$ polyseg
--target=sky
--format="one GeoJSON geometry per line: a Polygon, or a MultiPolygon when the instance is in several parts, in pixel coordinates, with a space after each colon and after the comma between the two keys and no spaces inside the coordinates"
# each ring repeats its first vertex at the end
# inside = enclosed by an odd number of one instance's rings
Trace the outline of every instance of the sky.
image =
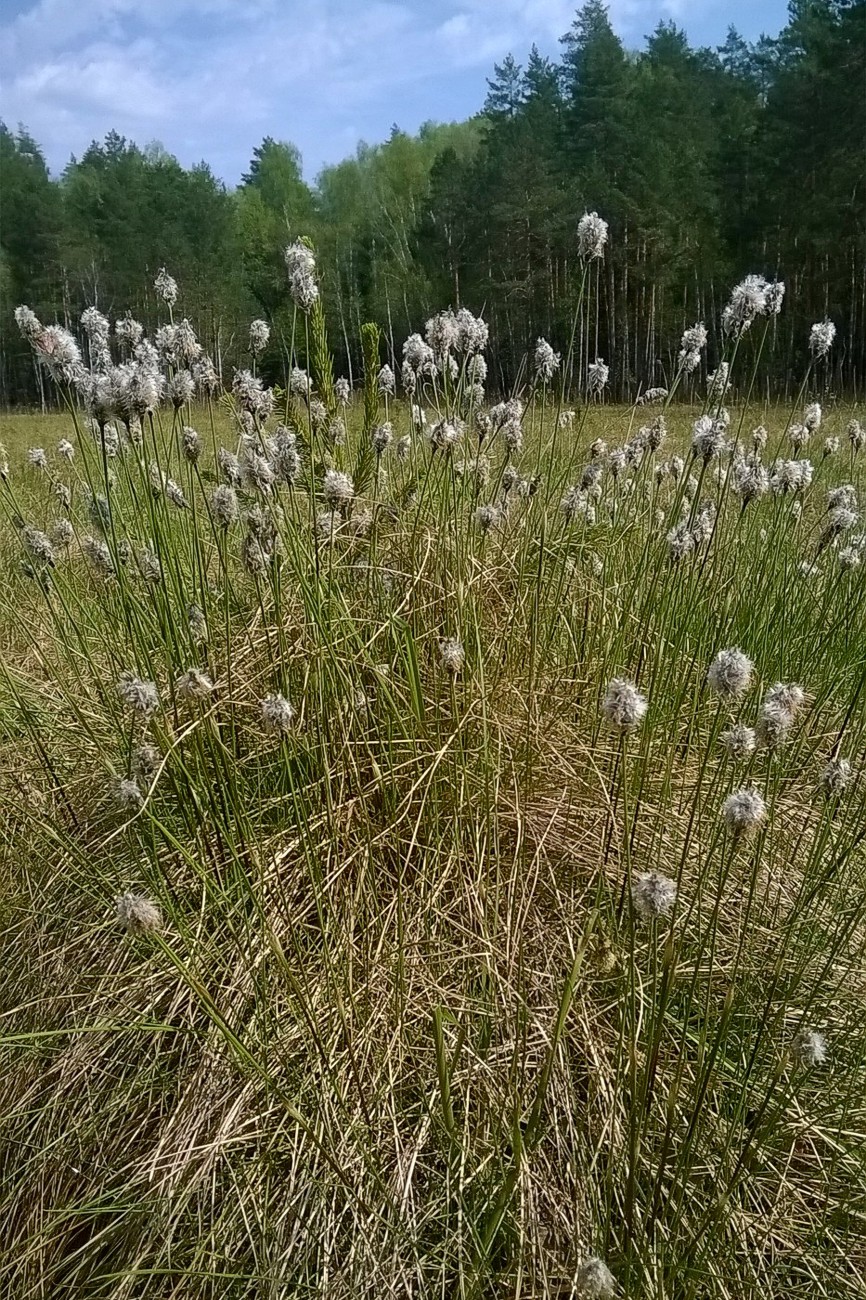
{"type": "MultiPolygon", "coordinates": [[[[301,151],[306,178],[313,179],[322,167],[353,153],[361,140],[374,143],[386,138],[393,124],[413,133],[425,120],[457,121],[481,109],[492,67],[510,51],[522,63],[534,41],[544,55],[557,56],[559,36],[571,26],[575,0],[0,0],[0,115],[12,129],[23,123],[42,146],[53,173],[113,128],[141,145],[157,140],[187,167],[205,158],[219,177],[234,185],[247,167],[252,149],[266,135],[293,141],[301,151]]],[[[776,32],[786,23],[786,0],[610,0],[610,19],[627,47],[637,49],[660,20],[671,19],[686,30],[692,45],[719,45],[732,22],[748,40],[776,32]]]]}

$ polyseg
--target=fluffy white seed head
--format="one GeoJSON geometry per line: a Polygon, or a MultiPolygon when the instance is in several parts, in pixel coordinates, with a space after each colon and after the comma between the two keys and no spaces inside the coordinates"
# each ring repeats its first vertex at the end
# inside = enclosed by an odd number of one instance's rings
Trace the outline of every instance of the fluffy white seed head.
{"type": "Polygon", "coordinates": [[[634,909],[641,916],[650,920],[666,916],[673,910],[677,895],[677,886],[675,881],[664,875],[655,871],[636,875],[632,882],[631,893],[634,909]]]}
{"type": "Polygon", "coordinates": [[[719,419],[715,419],[708,415],[702,415],[694,422],[691,442],[694,454],[699,457],[707,464],[712,460],[722,454],[727,444],[727,428],[719,419]]]}
{"type": "Polygon", "coordinates": [[[326,502],[332,507],[344,507],[350,503],[354,496],[354,486],[350,475],[332,468],[325,471],[323,486],[323,494],[326,502]]]}
{"type": "Polygon", "coordinates": [[[53,547],[51,541],[47,535],[33,525],[28,523],[21,528],[21,539],[31,559],[39,566],[50,567],[54,565],[55,560],[53,547]]]}
{"type": "Polygon", "coordinates": [[[809,342],[810,350],[816,359],[826,356],[829,352],[835,338],[836,332],[835,324],[828,319],[813,324],[810,331],[809,342]]]}
{"type": "Polygon", "coordinates": [[[767,689],[764,701],[764,707],[776,708],[789,716],[792,722],[803,709],[805,702],[805,693],[802,687],[794,683],[777,682],[767,689]]]}
{"type": "Polygon", "coordinates": [[[839,797],[845,793],[849,787],[853,778],[853,772],[851,762],[844,758],[835,757],[828,762],[821,774],[821,787],[829,799],[839,797]]]}
{"type": "Polygon", "coordinates": [[[759,791],[753,788],[743,788],[732,793],[725,799],[722,810],[722,814],[729,829],[735,835],[744,835],[754,832],[765,822],[767,814],[766,804],[759,791]]]}
{"type": "Polygon", "coordinates": [[[33,311],[26,305],[19,305],[14,312],[14,318],[22,337],[29,341],[33,340],[43,329],[42,323],[33,311]]]}
{"type": "Polygon", "coordinates": [[[119,781],[116,792],[117,800],[122,808],[133,810],[141,807],[144,802],[144,796],[136,780],[131,778],[126,778],[119,781]]]}
{"type": "Polygon", "coordinates": [[[377,376],[377,386],[378,392],[382,395],[394,395],[396,384],[394,372],[389,365],[385,364],[380,369],[377,376]]]}
{"type": "Polygon", "coordinates": [[[561,357],[545,339],[538,337],[534,354],[536,375],[543,382],[549,382],[559,368],[561,361],[561,357]]]}
{"type": "Polygon", "coordinates": [[[116,912],[118,920],[126,931],[133,934],[158,931],[162,923],[160,910],[158,906],[144,896],[128,891],[116,899],[116,912]]]}
{"type": "Polygon", "coordinates": [[[159,694],[156,686],[152,681],[144,680],[130,670],[124,670],[121,674],[117,684],[117,692],[121,701],[130,711],[143,717],[150,717],[159,707],[159,694]]]}
{"type": "Polygon", "coordinates": [[[795,1058],[801,1065],[808,1067],[818,1066],[826,1063],[828,1053],[825,1036],[814,1029],[802,1028],[795,1037],[792,1044],[792,1051],[795,1058]]]}
{"type": "Polygon", "coordinates": [[[474,519],[477,526],[482,533],[487,533],[496,525],[500,518],[500,513],[499,509],[496,505],[488,504],[483,504],[477,508],[474,514],[474,519]]]}
{"type": "Polygon", "coordinates": [[[742,760],[754,753],[757,743],[755,731],[746,725],[737,723],[721,734],[720,740],[723,747],[731,758],[738,761],[742,760]]]}
{"type": "Polygon", "coordinates": [[[607,223],[594,211],[583,215],[578,223],[577,231],[578,241],[578,252],[581,259],[585,261],[601,258],[608,240],[609,227],[607,223]]]}
{"type": "Polygon", "coordinates": [[[191,667],[181,674],[177,680],[176,687],[178,695],[183,699],[192,700],[204,699],[211,694],[214,689],[214,683],[208,674],[195,667],[191,667]]]}
{"type": "Polygon", "coordinates": [[[312,249],[302,241],[298,240],[287,247],[284,255],[288,275],[290,295],[300,310],[307,313],[312,309],[318,299],[319,294],[315,279],[316,273],[316,260],[312,249]]]}
{"type": "Polygon", "coordinates": [[[382,456],[391,444],[393,437],[393,430],[391,422],[388,421],[374,427],[371,434],[371,440],[374,451],[377,456],[382,456]]]}
{"type": "Polygon", "coordinates": [[[158,297],[170,307],[176,303],[178,295],[178,286],[173,277],[169,275],[165,267],[162,267],[155,278],[154,287],[158,297]]]}
{"type": "Polygon", "coordinates": [[[607,384],[609,376],[609,368],[601,357],[597,357],[595,361],[589,365],[587,372],[587,390],[590,395],[599,395],[607,384]]]}
{"type": "Polygon", "coordinates": [[[206,642],[208,638],[208,632],[206,616],[199,605],[193,603],[188,606],[187,613],[187,621],[190,634],[193,641],[198,644],[206,642]]]}
{"type": "Polygon", "coordinates": [[[281,694],[275,694],[266,697],[260,701],[260,708],[263,725],[267,732],[273,734],[284,734],[288,733],[295,718],[295,710],[288,700],[281,694]]]}
{"type": "Polygon", "coordinates": [[[612,1273],[604,1262],[598,1256],[591,1256],[584,1260],[578,1268],[576,1280],[576,1293],[580,1300],[610,1300],[615,1295],[616,1283],[612,1273]]]}
{"type": "Polygon", "coordinates": [[[444,668],[452,674],[458,674],[462,669],[465,662],[465,651],[462,643],[459,639],[451,637],[441,640],[439,644],[440,659],[444,668]]]}
{"type": "Polygon", "coordinates": [[[710,666],[707,679],[710,686],[717,694],[726,698],[733,698],[746,692],[750,685],[754,665],[741,649],[734,647],[719,651],[710,666]]]}
{"type": "Polygon", "coordinates": [[[613,678],[609,684],[601,703],[601,711],[604,718],[610,725],[617,728],[624,733],[631,732],[637,728],[645,716],[648,708],[648,701],[632,682],[622,678],[613,678]]]}
{"type": "Polygon", "coordinates": [[[249,350],[254,356],[258,356],[264,351],[268,344],[270,336],[270,326],[262,319],[255,319],[250,323],[249,334],[249,350]]]}

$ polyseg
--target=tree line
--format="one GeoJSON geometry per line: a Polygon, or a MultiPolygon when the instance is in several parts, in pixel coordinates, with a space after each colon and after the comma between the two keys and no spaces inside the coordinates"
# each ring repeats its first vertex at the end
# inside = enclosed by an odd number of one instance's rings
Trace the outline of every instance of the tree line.
{"type": "Polygon", "coordinates": [[[142,148],[112,132],[52,179],[37,141],[0,123],[0,327],[0,401],[9,404],[39,402],[39,377],[11,319],[15,305],[26,301],[41,318],[75,326],[85,306],[134,315],[150,326],[159,316],[151,282],[162,264],[181,282],[181,305],[228,379],[245,354],[249,318],[266,316],[273,338],[262,367],[273,382],[285,376],[292,315],[281,251],[290,239],[308,234],[317,250],[330,336],[350,375],[358,373],[361,322],[375,320],[398,363],[404,338],[440,307],[464,305],[490,322],[490,386],[505,392],[519,379],[523,356],[541,334],[565,351],[572,330],[579,280],[574,228],[584,210],[597,210],[611,225],[611,247],[594,274],[578,320],[577,353],[585,365],[601,355],[610,367],[611,393],[627,399],[671,376],[683,327],[704,319],[710,332],[709,365],[723,349],[718,319],[732,284],[749,271],[785,280],[788,295],[761,366],[771,390],[785,391],[802,371],[810,323],[827,315],[838,325],[838,345],[820,381],[828,392],[860,392],[866,378],[866,177],[864,170],[866,15],[863,0],[791,0],[787,25],[777,36],[749,44],[732,29],[719,49],[694,49],[673,23],[660,23],[638,53],[624,49],[600,0],[587,0],[562,39],[558,63],[532,50],[494,66],[482,110],[465,123],[423,126],[415,137],[394,128],[388,140],[322,171],[313,186],[305,182],[297,149],[269,136],[256,149],[239,187],[227,188],[204,162],[187,170],[157,144],[142,148]]]}

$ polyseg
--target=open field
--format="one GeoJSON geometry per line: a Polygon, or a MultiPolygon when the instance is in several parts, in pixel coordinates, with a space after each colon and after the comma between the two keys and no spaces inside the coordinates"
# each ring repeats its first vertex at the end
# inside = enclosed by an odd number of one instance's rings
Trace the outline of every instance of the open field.
{"type": "Polygon", "coordinates": [[[251,376],[218,401],[154,407],[137,424],[90,428],[85,413],[3,417],[2,771],[1,1294],[19,1297],[442,1297],[644,1297],[654,1300],[863,1297],[866,1265],[866,542],[858,516],[866,475],[855,410],[803,408],[743,408],[716,387],[703,408],[582,406],[565,418],[556,378],[479,420],[465,354],[454,382],[417,379],[424,420],[390,393],[373,329],[363,390],[341,407],[324,349],[267,412],[251,376]]]}

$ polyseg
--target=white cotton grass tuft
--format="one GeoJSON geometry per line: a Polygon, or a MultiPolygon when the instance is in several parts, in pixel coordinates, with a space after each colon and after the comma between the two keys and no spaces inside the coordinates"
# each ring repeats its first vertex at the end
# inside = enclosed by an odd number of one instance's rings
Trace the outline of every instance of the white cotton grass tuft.
{"type": "Polygon", "coordinates": [[[460,421],[441,419],[431,426],[428,435],[432,447],[436,450],[448,451],[458,444],[463,436],[464,429],[460,421]]]}
{"type": "Polygon", "coordinates": [[[720,742],[725,750],[732,759],[740,761],[748,757],[755,752],[757,741],[755,730],[739,722],[721,734],[720,742]]]}
{"type": "Polygon", "coordinates": [[[788,714],[792,720],[801,712],[805,704],[805,692],[799,684],[778,682],[768,688],[765,697],[765,704],[779,709],[788,714]]]}
{"type": "Polygon", "coordinates": [[[119,781],[117,789],[117,800],[121,807],[130,810],[141,808],[144,802],[144,796],[136,780],[129,778],[124,778],[119,781]]]}
{"type": "Polygon", "coordinates": [[[176,685],[177,693],[182,699],[191,700],[200,700],[208,697],[214,691],[214,683],[209,675],[196,667],[190,667],[177,680],[176,685]]]}
{"type": "Polygon", "coordinates": [[[477,507],[474,513],[474,521],[476,525],[482,533],[487,533],[497,524],[500,518],[500,512],[498,506],[491,504],[484,504],[477,507]]]}
{"type": "Polygon", "coordinates": [[[689,374],[696,370],[700,364],[702,350],[707,346],[707,330],[703,323],[699,322],[684,331],[681,340],[681,346],[678,358],[680,365],[685,373],[689,374]]]}
{"type": "Polygon", "coordinates": [[[609,366],[598,356],[595,361],[588,366],[587,373],[587,390],[590,395],[600,395],[608,382],[609,376],[609,366]]]}
{"type": "Polygon", "coordinates": [[[375,453],[379,458],[386,452],[393,439],[393,428],[390,420],[374,427],[371,433],[371,442],[375,453]]]}
{"type": "Polygon", "coordinates": [[[297,307],[306,314],[310,312],[318,300],[319,293],[315,278],[316,272],[315,254],[308,244],[299,240],[286,247],[284,256],[289,280],[290,295],[297,307]]]}
{"type": "Polygon", "coordinates": [[[219,527],[226,530],[235,523],[239,516],[239,505],[237,495],[233,487],[225,483],[215,486],[210,499],[212,517],[219,527]]]}
{"type": "Polygon", "coordinates": [[[237,488],[241,486],[242,480],[242,474],[239,459],[226,448],[219,448],[217,454],[217,463],[224,482],[228,485],[237,488]]]}
{"type": "Polygon", "coordinates": [[[859,516],[856,511],[840,504],[829,511],[822,529],[819,544],[820,549],[825,548],[838,537],[854,528],[858,524],[859,516]]]}
{"type": "Polygon", "coordinates": [[[115,567],[111,553],[105,541],[88,534],[81,538],[81,548],[82,552],[95,571],[103,577],[107,578],[115,575],[115,567]]]}
{"type": "Polygon", "coordinates": [[[856,490],[853,484],[845,483],[828,490],[827,497],[828,512],[838,508],[856,509],[858,502],[856,490]]]}
{"type": "Polygon", "coordinates": [[[158,931],[163,924],[159,907],[146,897],[128,890],[116,900],[116,916],[127,933],[136,934],[158,931]]]}
{"type": "Polygon", "coordinates": [[[190,635],[194,643],[200,644],[208,641],[208,630],[206,617],[204,612],[198,604],[192,602],[187,608],[187,622],[190,635]]]}
{"type": "Polygon", "coordinates": [[[43,327],[39,319],[28,305],[20,305],[14,309],[14,318],[21,334],[24,339],[31,341],[42,331],[43,327]]]}
{"type": "Polygon", "coordinates": [[[28,523],[21,528],[21,539],[29,555],[38,566],[52,567],[55,562],[54,549],[50,538],[42,531],[38,529],[33,525],[28,523]]]}
{"type": "Polygon", "coordinates": [[[154,281],[154,287],[158,297],[170,307],[176,303],[178,295],[178,286],[176,281],[163,266],[159,271],[154,281]]]}
{"type": "Polygon", "coordinates": [[[720,650],[710,665],[706,679],[711,689],[724,698],[731,699],[743,694],[748,690],[751,682],[754,665],[745,653],[737,647],[720,650]]]}
{"type": "Polygon", "coordinates": [[[190,464],[196,465],[201,457],[203,446],[201,436],[195,429],[189,426],[184,426],[182,433],[181,446],[185,460],[190,464]]]}
{"type": "Polygon", "coordinates": [[[351,477],[344,472],[331,468],[325,471],[323,486],[323,494],[326,502],[332,507],[345,507],[351,502],[354,496],[354,487],[351,477]]]}
{"type": "Polygon", "coordinates": [[[821,786],[827,798],[838,798],[845,794],[851,784],[853,777],[853,770],[850,761],[844,758],[836,757],[830,759],[824,768],[821,775],[821,786]]]}
{"type": "Polygon", "coordinates": [[[120,675],[117,684],[117,693],[122,703],[132,712],[144,717],[148,717],[158,710],[160,703],[158,690],[155,683],[141,678],[131,670],[124,670],[120,675]]]}
{"type": "Polygon", "coordinates": [[[792,1053],[799,1064],[808,1067],[820,1066],[826,1063],[828,1054],[827,1044],[824,1035],[818,1031],[803,1027],[795,1036],[792,1043],[792,1053]]]}
{"type": "Polygon", "coordinates": [[[609,683],[601,703],[601,712],[607,723],[625,733],[633,731],[640,725],[648,710],[648,703],[645,697],[632,682],[623,678],[614,678],[609,683]]]}
{"type": "Polygon", "coordinates": [[[759,791],[752,787],[744,787],[730,794],[723,803],[722,814],[728,828],[735,836],[744,836],[754,832],[766,821],[767,811],[765,802],[759,791]]]}
{"type": "Polygon", "coordinates": [[[559,369],[561,361],[561,355],[554,351],[553,347],[544,338],[538,337],[535,352],[535,369],[537,377],[544,383],[549,383],[555,372],[559,369]]]}
{"type": "Polygon", "coordinates": [[[50,536],[52,544],[58,548],[66,548],[70,546],[74,538],[74,529],[72,524],[67,518],[58,518],[52,526],[50,536]]]}
{"type": "Polygon", "coordinates": [[[787,741],[791,728],[805,702],[805,695],[802,688],[798,684],[777,682],[767,690],[761,708],[756,730],[757,737],[759,744],[770,750],[778,748],[787,741]]]}
{"type": "Polygon", "coordinates": [[[440,640],[439,647],[440,658],[444,668],[449,672],[456,675],[463,669],[465,662],[465,651],[462,643],[458,638],[451,637],[440,640]]]}
{"type": "Polygon", "coordinates": [[[611,1300],[616,1291],[615,1278],[603,1260],[596,1256],[590,1256],[581,1263],[578,1269],[575,1281],[576,1295],[581,1300],[611,1300]]]}
{"type": "Polygon", "coordinates": [[[694,423],[691,442],[693,454],[701,459],[706,464],[723,453],[727,446],[727,427],[721,420],[707,415],[701,415],[694,423]]]}
{"type": "Polygon", "coordinates": [[[677,898],[677,886],[675,881],[657,871],[653,871],[638,875],[632,880],[631,895],[635,911],[645,919],[652,920],[669,915],[673,909],[677,898]]]}
{"type": "Polygon", "coordinates": [[[249,350],[256,358],[264,351],[268,344],[270,337],[270,326],[262,319],[255,319],[250,323],[249,332],[249,350]]]}
{"type": "Polygon", "coordinates": [[[377,388],[380,395],[385,396],[389,396],[394,394],[396,389],[396,382],[394,373],[392,369],[389,365],[385,364],[380,369],[377,376],[377,388]]]}
{"type": "Polygon", "coordinates": [[[162,760],[162,755],[156,746],[149,742],[144,742],[133,751],[132,761],[134,770],[137,776],[144,779],[149,779],[154,775],[162,760]]]}
{"type": "Polygon", "coordinates": [[[836,331],[835,323],[826,318],[824,321],[813,324],[810,331],[809,342],[810,350],[816,359],[826,356],[829,352],[835,339],[836,331]]]}
{"type": "Polygon", "coordinates": [[[270,734],[286,734],[290,731],[296,715],[295,710],[286,697],[279,693],[263,698],[260,702],[260,713],[265,730],[270,734]]]}
{"type": "Polygon", "coordinates": [[[585,213],[578,223],[577,231],[579,256],[584,261],[594,260],[603,257],[605,245],[607,244],[609,230],[607,222],[602,219],[596,211],[585,213]]]}

